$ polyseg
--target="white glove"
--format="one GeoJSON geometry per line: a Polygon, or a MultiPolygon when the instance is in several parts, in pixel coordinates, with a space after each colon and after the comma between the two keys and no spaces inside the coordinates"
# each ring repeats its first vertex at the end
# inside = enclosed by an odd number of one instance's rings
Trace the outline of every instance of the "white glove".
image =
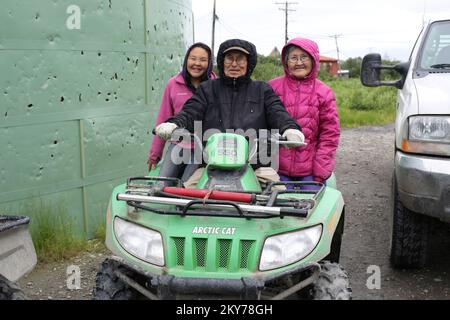
{"type": "Polygon", "coordinates": [[[304,144],[304,140],[305,140],[303,133],[299,130],[295,129],[286,129],[282,135],[282,137],[287,138],[287,142],[283,145],[287,148],[294,148],[304,144]],[[288,142],[293,142],[291,143],[288,142]]]}
{"type": "Polygon", "coordinates": [[[155,128],[155,131],[156,135],[160,137],[161,139],[166,140],[170,139],[171,136],[173,132],[177,127],[177,125],[173,123],[167,122],[163,123],[162,123],[155,128]]]}

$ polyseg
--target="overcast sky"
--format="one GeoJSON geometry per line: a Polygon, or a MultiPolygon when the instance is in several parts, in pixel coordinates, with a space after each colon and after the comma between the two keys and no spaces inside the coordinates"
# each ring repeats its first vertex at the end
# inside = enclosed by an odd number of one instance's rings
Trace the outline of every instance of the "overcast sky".
{"type": "MultiPolygon", "coordinates": [[[[336,42],[334,36],[337,35],[337,42],[339,50],[339,58],[344,60],[350,57],[362,56],[370,52],[378,52],[384,57],[403,61],[408,59],[412,47],[423,25],[423,21],[436,16],[450,18],[450,0],[292,0],[288,8],[296,11],[289,12],[288,27],[288,38],[300,36],[309,38],[317,42],[322,55],[337,57],[336,42]]],[[[277,0],[216,0],[216,13],[219,18],[216,22],[215,45],[216,52],[221,42],[231,38],[240,38],[254,42],[259,54],[268,55],[276,46],[280,51],[284,44],[285,30],[285,13],[278,8],[284,8],[285,1],[277,0]]],[[[213,0],[192,0],[195,25],[195,41],[201,41],[211,45],[213,0]]]]}

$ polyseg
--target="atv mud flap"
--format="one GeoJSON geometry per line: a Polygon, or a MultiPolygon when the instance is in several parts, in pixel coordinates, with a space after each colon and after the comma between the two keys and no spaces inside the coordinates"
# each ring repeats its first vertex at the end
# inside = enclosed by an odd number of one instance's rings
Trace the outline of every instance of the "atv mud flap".
{"type": "Polygon", "coordinates": [[[271,299],[278,300],[283,299],[296,292],[310,285],[317,280],[320,270],[320,264],[314,263],[301,265],[288,271],[264,278],[219,279],[195,278],[185,278],[168,275],[158,275],[145,271],[134,265],[131,265],[123,259],[115,256],[111,258],[129,270],[147,278],[153,292],[156,291],[156,295],[130,278],[119,271],[116,272],[118,277],[142,294],[150,299],[176,299],[177,296],[193,295],[204,296],[215,296],[223,298],[229,297],[238,298],[245,300],[260,300],[261,292],[267,285],[292,274],[307,273],[308,275],[305,279],[273,297],[271,299]]]}

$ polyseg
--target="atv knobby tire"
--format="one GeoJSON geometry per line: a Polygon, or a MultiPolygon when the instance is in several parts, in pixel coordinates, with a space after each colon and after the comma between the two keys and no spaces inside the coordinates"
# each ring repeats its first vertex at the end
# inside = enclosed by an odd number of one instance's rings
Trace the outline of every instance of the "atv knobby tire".
{"type": "Polygon", "coordinates": [[[429,217],[412,211],[403,206],[398,197],[398,192],[396,183],[394,177],[393,188],[393,215],[391,239],[391,248],[390,257],[391,265],[395,268],[421,268],[426,264],[428,239],[430,227],[430,218],[429,217]]]}
{"type": "Polygon", "coordinates": [[[310,291],[310,298],[314,300],[350,300],[352,291],[351,290],[347,273],[339,264],[335,263],[331,263],[327,261],[321,262],[321,270],[318,279],[314,282],[310,291]]]}
{"type": "Polygon", "coordinates": [[[119,278],[115,273],[116,270],[119,270],[123,272],[127,272],[121,268],[117,262],[109,259],[106,259],[101,265],[100,269],[96,276],[96,285],[93,291],[93,295],[95,300],[132,300],[137,298],[138,296],[137,292],[131,287],[119,278]]]}
{"type": "Polygon", "coordinates": [[[4,277],[0,276],[0,300],[27,300],[27,298],[24,293],[17,284],[11,282],[4,278],[4,277]]]}

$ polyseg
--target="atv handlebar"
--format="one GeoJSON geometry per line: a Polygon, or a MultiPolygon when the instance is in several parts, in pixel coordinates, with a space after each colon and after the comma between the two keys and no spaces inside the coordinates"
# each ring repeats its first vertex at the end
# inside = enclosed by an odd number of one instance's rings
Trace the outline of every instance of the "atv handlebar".
{"type": "MultiPolygon", "coordinates": [[[[189,132],[183,128],[178,128],[173,131],[172,136],[170,140],[172,142],[180,142],[182,139],[182,137],[192,137],[196,140],[198,140],[198,136],[196,134],[189,132]]],[[[273,142],[279,145],[286,145],[286,144],[298,146],[306,146],[307,144],[308,143],[302,142],[292,141],[288,141],[286,137],[284,137],[279,134],[273,134],[269,139],[273,142]]],[[[154,128],[152,131],[152,135],[156,135],[156,132],[154,128]]]]}
{"type": "Polygon", "coordinates": [[[305,146],[308,144],[304,142],[290,141],[288,141],[286,137],[278,136],[280,137],[276,137],[278,138],[271,140],[274,141],[276,144],[281,145],[285,145],[290,144],[288,145],[298,147],[301,146],[305,146]]]}

